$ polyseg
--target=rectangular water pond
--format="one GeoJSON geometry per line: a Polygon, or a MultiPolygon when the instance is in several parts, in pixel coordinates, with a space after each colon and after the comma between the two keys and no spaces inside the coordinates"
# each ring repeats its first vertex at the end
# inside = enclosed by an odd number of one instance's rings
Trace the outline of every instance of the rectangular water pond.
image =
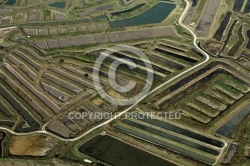
{"type": "Polygon", "coordinates": [[[81,146],[79,150],[83,153],[105,162],[112,165],[119,166],[152,166],[174,166],[176,165],[172,163],[162,159],[158,157],[144,151],[134,147],[119,140],[107,135],[103,136],[102,135],[98,135],[85,143],[81,146]]]}
{"type": "Polygon", "coordinates": [[[240,11],[243,5],[245,0],[235,0],[235,1],[234,5],[233,10],[237,12],[241,12],[240,11]]]}
{"type": "Polygon", "coordinates": [[[152,124],[159,127],[181,134],[191,138],[196,139],[202,142],[204,142],[211,145],[218,147],[223,147],[224,143],[220,141],[213,139],[197,133],[195,133],[189,130],[185,129],[182,128],[175,125],[173,125],[169,123],[154,119],[146,118],[142,118],[144,119],[139,119],[147,123],[152,124]]]}
{"type": "Polygon", "coordinates": [[[247,2],[243,13],[246,14],[248,14],[250,11],[250,0],[247,1],[247,2]]]}
{"type": "MultiPolygon", "coordinates": [[[[25,124],[25,121],[23,121],[17,125],[16,129],[14,130],[17,132],[30,132],[38,130],[40,127],[40,125],[20,103],[13,97],[12,96],[5,88],[4,89],[0,83],[0,95],[2,95],[16,110],[24,119],[25,120],[27,121],[30,126],[31,127],[25,128],[21,127],[25,124]]],[[[1,122],[2,124],[4,123],[2,122],[1,122]]],[[[6,122],[5,123],[6,125],[6,122]]]]}
{"type": "Polygon", "coordinates": [[[171,12],[176,8],[176,5],[171,3],[161,2],[160,2],[154,6],[143,13],[133,17],[120,20],[112,21],[109,22],[111,27],[114,28],[119,28],[131,26],[136,26],[146,24],[160,23],[165,19],[166,19],[171,12]]]}
{"type": "Polygon", "coordinates": [[[213,155],[218,155],[219,153],[219,152],[213,149],[202,145],[192,141],[185,138],[183,138],[179,136],[173,135],[174,134],[164,132],[159,130],[152,127],[147,126],[130,120],[126,119],[122,121],[124,122],[123,123],[130,125],[139,129],[144,130],[151,133],[161,136],[167,139],[169,139],[178,143],[183,144],[195,149],[200,149],[198,150],[203,151],[209,153],[213,155]]]}
{"type": "Polygon", "coordinates": [[[242,121],[249,115],[250,111],[250,104],[249,104],[246,106],[237,113],[230,119],[219,128],[216,130],[216,134],[217,133],[224,136],[229,138],[233,138],[233,135],[235,131],[242,121]]]}
{"type": "Polygon", "coordinates": [[[124,133],[149,142],[164,148],[180,154],[194,159],[205,163],[211,165],[215,162],[215,158],[210,156],[205,155],[184,147],[174,143],[165,141],[156,137],[151,136],[153,135],[143,133],[131,128],[121,125],[116,125],[115,128],[116,129],[124,133]]]}

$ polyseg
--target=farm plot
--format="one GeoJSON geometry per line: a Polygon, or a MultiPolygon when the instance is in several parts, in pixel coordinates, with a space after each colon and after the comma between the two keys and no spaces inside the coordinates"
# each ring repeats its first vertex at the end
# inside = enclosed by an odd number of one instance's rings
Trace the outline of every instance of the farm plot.
{"type": "Polygon", "coordinates": [[[101,98],[97,98],[91,101],[93,102],[93,103],[104,110],[106,112],[112,112],[116,110],[116,108],[110,104],[109,104],[102,99],[101,98]]]}
{"type": "Polygon", "coordinates": [[[47,44],[49,48],[49,49],[58,48],[59,47],[58,42],[58,40],[47,40],[47,44]]]}
{"type": "Polygon", "coordinates": [[[115,6],[114,4],[105,4],[100,6],[99,6],[86,9],[85,11],[78,14],[80,18],[81,17],[84,17],[89,16],[95,14],[101,13],[109,10],[113,10],[115,6]]]}
{"type": "Polygon", "coordinates": [[[184,55],[176,54],[170,51],[166,50],[162,48],[158,48],[160,47],[154,49],[156,50],[154,51],[158,52],[168,55],[169,55],[173,58],[177,58],[184,63],[183,61],[185,61],[187,63],[197,63],[198,61],[198,60],[188,57],[186,56],[188,55],[184,55]]]}
{"type": "Polygon", "coordinates": [[[104,31],[108,29],[109,27],[107,23],[103,22],[93,22],[89,24],[74,24],[70,26],[66,25],[61,25],[54,27],[55,26],[45,27],[35,27],[37,26],[29,27],[24,27],[23,30],[27,35],[34,36],[38,36],[57,35],[66,35],[69,33],[80,33],[95,32],[104,31]]]}
{"type": "Polygon", "coordinates": [[[15,65],[20,65],[23,63],[20,61],[11,54],[9,54],[9,57],[8,55],[6,59],[10,62],[15,65]]]}
{"type": "Polygon", "coordinates": [[[51,66],[47,69],[49,70],[43,74],[43,78],[41,79],[44,90],[45,90],[51,94],[52,96],[49,95],[50,98],[56,102],[58,99],[63,103],[68,100],[73,105],[72,101],[76,102],[75,99],[78,98],[77,100],[81,99],[84,100],[86,95],[90,97],[88,94],[92,94],[93,95],[91,91],[88,90],[94,87],[88,82],[78,77],[75,77],[74,74],[70,74],[69,72],[62,70],[59,69],[61,68],[56,68],[51,66]],[[44,85],[49,85],[49,87],[44,85]],[[85,95],[85,92],[89,92],[87,93],[85,95]]]}
{"type": "Polygon", "coordinates": [[[59,12],[55,12],[54,14],[55,16],[55,20],[61,20],[59,21],[66,20],[69,18],[63,13],[59,12]]]}
{"type": "Polygon", "coordinates": [[[242,78],[237,77],[230,73],[230,71],[222,69],[218,66],[208,70],[202,74],[189,76],[193,80],[182,86],[178,87],[178,82],[175,87],[171,87],[163,91],[163,92],[148,100],[149,104],[155,101],[156,108],[166,110],[168,109],[169,105],[172,105],[171,108],[177,111],[182,112],[183,116],[189,117],[200,122],[204,123],[208,123],[215,118],[221,113],[241,98],[250,91],[249,83],[242,78]]]}
{"type": "Polygon", "coordinates": [[[2,17],[0,20],[1,25],[6,25],[11,23],[12,21],[12,17],[2,17]]]}
{"type": "MultiPolygon", "coordinates": [[[[93,124],[95,124],[86,117],[82,118],[78,118],[72,117],[72,119],[71,120],[80,125],[82,129],[84,129],[90,125],[93,124]]],[[[78,111],[74,111],[71,113],[76,114],[80,114],[81,115],[83,111],[84,113],[84,109],[80,108],[78,111]]]]}
{"type": "Polygon", "coordinates": [[[58,29],[54,27],[52,27],[48,29],[49,36],[50,35],[58,35],[58,29]]]}
{"type": "Polygon", "coordinates": [[[20,64],[20,69],[33,81],[37,80],[37,74],[35,73],[29,68],[24,64],[22,64],[21,66],[20,64]]]}
{"type": "Polygon", "coordinates": [[[9,13],[13,10],[11,9],[2,8],[2,10],[0,12],[1,15],[9,13]]]}
{"type": "Polygon", "coordinates": [[[192,21],[192,20],[196,13],[195,14],[197,7],[197,3],[198,3],[201,1],[199,0],[195,1],[193,1],[193,3],[188,12],[183,22],[184,22],[184,24],[188,25],[193,22],[192,21]]]}
{"type": "Polygon", "coordinates": [[[169,45],[170,44],[165,41],[165,40],[161,40],[158,45],[167,49],[171,51],[174,51],[180,53],[184,53],[188,51],[185,49],[185,46],[180,46],[180,47],[184,47],[183,48],[179,48],[179,46],[177,46],[169,45]]]}
{"type": "Polygon", "coordinates": [[[58,77],[57,77],[54,75],[47,73],[46,73],[42,76],[46,79],[52,81],[52,82],[61,86],[66,89],[67,89],[73,93],[79,94],[78,93],[82,92],[81,88],[80,88],[69,83],[63,80],[58,77]]]}
{"type": "MultiPolygon", "coordinates": [[[[159,80],[167,76],[172,73],[176,72],[179,70],[183,70],[191,66],[195,63],[196,63],[201,59],[200,55],[194,54],[196,53],[185,52],[185,50],[177,49],[175,49],[175,47],[168,46],[162,42],[158,42],[160,43],[155,47],[161,49],[164,54],[159,52],[154,51],[150,53],[149,54],[148,56],[151,61],[152,66],[153,68],[154,80],[159,80]]],[[[116,52],[106,49],[108,50],[98,50],[87,53],[91,56],[93,56],[97,57],[102,56],[105,58],[104,62],[107,66],[108,65],[118,58],[128,59],[136,63],[138,67],[134,70],[130,70],[129,72],[131,72],[136,73],[132,75],[135,75],[139,77],[144,78],[145,78],[146,72],[146,70],[144,62],[137,57],[137,56],[123,52],[116,52]],[[107,58],[107,52],[109,56],[107,58]]],[[[120,66],[123,70],[127,71],[128,67],[128,66],[124,65],[126,66],[120,66]]],[[[116,80],[122,85],[122,81],[116,80]]],[[[123,96],[127,96],[130,94],[123,94],[123,96]]],[[[104,73],[103,76],[107,77],[104,73]]],[[[123,84],[126,85],[126,83],[123,84]]]]}
{"type": "MultiPolygon", "coordinates": [[[[13,49],[9,54],[9,55],[3,58],[4,63],[1,67],[1,86],[0,99],[2,96],[1,104],[2,106],[0,110],[4,113],[8,120],[6,121],[0,121],[0,125],[12,127],[15,126],[16,116],[12,115],[9,109],[18,110],[17,114],[24,118],[24,120],[17,124],[14,130],[18,132],[29,132],[38,130],[41,124],[48,122],[53,115],[58,114],[63,114],[65,110],[72,111],[84,106],[93,111],[114,111],[118,108],[113,107],[108,103],[104,102],[100,105],[96,105],[91,102],[79,102],[82,101],[88,100],[96,95],[94,86],[93,85],[93,77],[91,72],[86,68],[91,68],[92,64],[79,61],[79,59],[73,60],[72,58],[60,57],[53,59],[50,57],[45,57],[32,46],[13,49]]],[[[57,134],[63,137],[72,137],[90,125],[90,123],[82,122],[78,120],[74,123],[64,118],[48,124],[48,130],[57,134]],[[68,129],[64,131],[60,131],[60,128],[68,129]]],[[[105,82],[107,82],[105,77],[101,82],[104,87],[110,86],[105,82]]]]}
{"type": "Polygon", "coordinates": [[[214,55],[217,55],[220,51],[224,43],[223,42],[215,41],[209,41],[203,44],[205,45],[201,46],[208,52],[214,55]]]}
{"type": "Polygon", "coordinates": [[[206,4],[206,6],[204,10],[203,11],[202,15],[196,28],[196,31],[198,35],[203,36],[208,36],[210,32],[211,26],[212,28],[214,20],[216,16],[216,15],[221,3],[221,0],[208,0],[206,4]]]}
{"type": "MultiPolygon", "coordinates": [[[[85,84],[85,86],[91,89],[95,89],[94,88],[92,84],[93,79],[92,74],[91,72],[90,74],[90,72],[86,70],[86,71],[79,68],[75,68],[72,64],[70,65],[63,65],[60,67],[64,68],[60,70],[63,71],[67,73],[67,72],[71,75],[77,77],[85,78],[84,79],[84,83],[81,84],[85,84]]],[[[108,85],[107,86],[108,82],[107,84],[107,78],[101,77],[102,79],[100,81],[101,85],[104,85],[102,86],[107,87],[108,85]]],[[[78,67],[77,65],[76,67],[78,67]]]]}
{"type": "Polygon", "coordinates": [[[52,3],[53,3],[54,0],[35,0],[37,1],[29,0],[8,0],[6,4],[4,5],[14,5],[20,7],[25,7],[37,5],[48,5],[52,3]]]}
{"type": "MultiPolygon", "coordinates": [[[[146,71],[147,70],[145,64],[143,63],[149,64],[145,62],[137,57],[126,54],[127,53],[114,52],[110,50],[106,50],[104,55],[104,52],[100,52],[100,55],[98,56],[102,56],[104,57],[111,63],[112,63],[119,58],[123,59],[127,58],[133,62],[136,63],[138,68],[135,70],[138,70],[139,73],[146,74],[145,70],[146,71]],[[107,54],[110,54],[107,58],[106,54],[108,51],[109,53],[107,54]]],[[[153,74],[157,75],[161,77],[163,77],[171,73],[162,67],[157,66],[156,64],[152,64],[153,70],[154,71],[149,71],[153,74]]],[[[127,66],[125,65],[122,67],[127,68],[127,66]]]]}
{"type": "Polygon", "coordinates": [[[24,87],[25,88],[27,88],[28,92],[29,92],[33,95],[38,98],[52,110],[53,110],[54,113],[58,113],[59,111],[58,107],[50,100],[49,99],[49,98],[42,93],[37,90],[32,84],[32,83],[28,82],[30,81],[26,79],[26,78],[21,75],[19,71],[14,69],[11,65],[7,64],[6,65],[5,63],[4,68],[9,71],[8,72],[12,74],[17,80],[19,80],[24,87]]]}
{"type": "MultiPolygon", "coordinates": [[[[94,87],[90,81],[85,81],[87,80],[81,79],[80,80],[77,76],[71,75],[74,74],[70,71],[64,70],[63,67],[61,68],[50,67],[49,70],[62,76],[69,80],[75,81],[74,82],[79,84],[85,88],[85,89],[89,88],[87,89],[94,89],[94,87]]],[[[84,75],[81,75],[82,77],[83,78],[84,75]]]]}
{"type": "Polygon", "coordinates": [[[40,21],[41,19],[41,11],[39,10],[31,10],[30,12],[29,10],[28,17],[28,21],[31,22],[40,21]]]}
{"type": "Polygon", "coordinates": [[[191,66],[196,63],[200,60],[200,57],[199,56],[195,54],[185,53],[185,51],[177,49],[168,46],[162,42],[160,42],[154,49],[154,50],[149,53],[149,58],[154,62],[160,63],[159,64],[159,66],[163,67],[169,70],[171,73],[182,70],[186,68],[191,66]]]}
{"type": "MultiPolygon", "coordinates": [[[[19,132],[25,132],[34,131],[41,127],[39,125],[47,122],[56,114],[59,118],[52,122],[48,123],[47,130],[65,138],[72,138],[82,131],[94,126],[102,120],[102,117],[88,117],[85,119],[69,119],[68,117],[68,113],[75,112],[81,113],[85,112],[94,113],[99,113],[113,112],[120,108],[119,106],[114,106],[100,98],[99,102],[92,100],[96,96],[95,88],[93,84],[93,73],[95,70],[90,62],[88,58],[95,59],[89,55],[83,56],[81,61],[78,57],[71,58],[64,56],[57,56],[52,58],[49,53],[46,55],[39,51],[31,45],[26,47],[22,46],[16,48],[9,52],[9,55],[3,58],[1,78],[7,78],[0,81],[10,89],[10,95],[14,95],[17,100],[24,101],[21,106],[25,108],[17,113],[26,118],[36,117],[39,126],[33,126],[22,129],[22,126],[30,126],[30,122],[36,124],[33,119],[26,119],[14,129],[19,132]],[[88,59],[87,64],[84,58],[88,59]]],[[[127,85],[129,80],[133,80],[137,83],[134,89],[125,95],[119,93],[111,89],[111,83],[108,81],[109,61],[102,66],[100,71],[101,85],[107,92],[110,96],[122,98],[135,95],[139,93],[143,84],[143,76],[137,77],[139,75],[133,75],[125,70],[116,72],[117,75],[116,80],[120,85],[127,85]]],[[[129,57],[138,63],[143,63],[132,55],[114,53],[114,56],[121,57],[129,57]]],[[[15,125],[12,123],[15,118],[11,117],[9,121],[0,121],[0,125],[8,125],[11,127],[15,125]]],[[[156,63],[155,68],[160,72],[165,70],[164,68],[160,68],[156,63]]]]}
{"type": "Polygon", "coordinates": [[[242,57],[244,57],[248,59],[250,59],[250,53],[246,51],[243,51],[242,53],[242,57]]]}
{"type": "Polygon", "coordinates": [[[42,66],[33,60],[33,59],[19,51],[15,51],[17,50],[13,51],[14,54],[19,57],[24,61],[22,62],[25,62],[31,66],[33,67],[31,68],[37,69],[35,70],[40,71],[44,68],[42,66]]]}
{"type": "MultiPolygon", "coordinates": [[[[206,83],[208,84],[203,86],[212,85],[212,89],[206,88],[206,89],[205,93],[204,90],[200,91],[196,90],[196,93],[192,93],[188,95],[189,99],[188,100],[182,99],[181,99],[179,107],[177,107],[177,110],[182,111],[186,116],[190,116],[199,121],[204,123],[208,123],[211,119],[216,117],[229,106],[226,105],[231,105],[236,101],[241,98],[244,94],[244,90],[235,89],[235,87],[242,85],[242,82],[235,82],[233,81],[237,81],[232,78],[228,80],[231,84],[232,85],[227,85],[229,84],[222,81],[228,77],[227,75],[219,75],[213,79],[217,80],[214,82],[208,82],[206,83]],[[194,98],[190,96],[199,96],[194,98]],[[223,98],[223,95],[227,96],[223,98]]],[[[246,88],[247,92],[249,90],[247,86],[243,86],[242,88],[246,88]]]]}
{"type": "MultiPolygon", "coordinates": [[[[101,70],[99,71],[98,71],[93,67],[89,67],[85,68],[86,70],[87,71],[82,71],[78,70],[78,74],[81,73],[82,73],[84,77],[88,79],[93,80],[93,75],[92,77],[93,72],[99,72],[100,80],[101,85],[105,87],[108,87],[109,82],[108,79],[109,65],[110,65],[109,63],[101,66],[101,70]]],[[[136,79],[134,80],[134,79],[131,75],[128,70],[124,70],[127,72],[122,71],[118,68],[117,72],[116,70],[117,75],[116,76],[117,82],[118,82],[122,85],[127,85],[127,82],[128,84],[130,79],[131,79],[135,81],[142,80],[141,78],[144,78],[141,74],[140,77],[135,77],[136,79]]],[[[101,51],[101,50],[98,50],[94,51],[87,53],[90,56],[88,57],[99,56],[101,51]]],[[[124,69],[126,69],[125,67],[124,69]]]]}
{"type": "Polygon", "coordinates": [[[35,41],[35,45],[40,48],[43,49],[48,49],[49,48],[46,41],[40,41],[42,40],[38,41],[35,41]]]}
{"type": "MultiPolygon", "coordinates": [[[[194,11],[193,12],[194,12],[192,18],[188,18],[191,19],[191,23],[194,23],[192,24],[197,25],[198,22],[207,3],[207,1],[205,0],[196,0],[198,1],[193,1],[191,11],[192,11],[192,8],[196,10],[194,11]]],[[[191,17],[190,15],[189,17],[191,17]]]]}
{"type": "MultiPolygon", "coordinates": [[[[60,119],[61,122],[69,129],[75,133],[87,128],[87,127],[92,126],[102,120],[103,116],[101,114],[105,112],[100,106],[101,105],[96,105],[95,103],[91,102],[86,102],[83,106],[72,112],[71,112],[66,116],[60,119]]],[[[110,111],[112,110],[108,110],[106,111],[110,111]]]]}
{"type": "Polygon", "coordinates": [[[52,14],[53,16],[52,12],[53,13],[52,11],[48,9],[45,9],[41,12],[43,12],[43,19],[46,21],[51,21],[52,19],[52,14]]]}
{"type": "Polygon", "coordinates": [[[27,22],[28,12],[24,11],[26,12],[20,12],[14,15],[14,17],[13,22],[18,23],[20,23],[27,22]]]}
{"type": "Polygon", "coordinates": [[[73,137],[76,134],[71,130],[58,120],[54,120],[53,122],[48,125],[47,125],[46,129],[62,137],[67,138],[73,137]]]}
{"type": "Polygon", "coordinates": [[[89,45],[91,45],[101,43],[117,42],[121,42],[130,40],[134,40],[150,38],[154,37],[157,38],[169,36],[176,38],[178,38],[173,28],[171,27],[157,27],[157,28],[135,30],[133,30],[122,32],[111,32],[99,34],[91,35],[93,34],[74,36],[70,35],[67,37],[53,38],[41,40],[38,39],[34,41],[35,45],[42,49],[65,48],[64,47],[72,46],[89,45]],[[58,46],[58,42],[59,40],[59,44],[58,46]]]}
{"type": "MultiPolygon", "coordinates": [[[[146,82],[141,79],[146,79],[147,71],[146,65],[144,63],[142,59],[140,59],[135,55],[131,54],[127,54],[123,52],[117,52],[114,50],[110,50],[106,49],[105,52],[101,50],[90,52],[89,54],[93,56],[99,57],[101,56],[105,58],[104,63],[105,64],[101,66],[101,69],[102,73],[98,73],[104,77],[108,77],[108,67],[105,66],[109,66],[116,60],[121,61],[123,63],[117,68],[116,72],[120,73],[124,73],[124,72],[128,73],[127,77],[114,76],[114,80],[110,81],[110,85],[114,84],[116,82],[122,86],[126,86],[129,82],[129,80],[136,82],[136,84],[132,91],[121,93],[119,93],[123,96],[120,96],[113,91],[107,91],[110,92],[110,96],[116,97],[118,96],[122,98],[132,96],[139,93],[140,89],[141,90],[145,83],[146,82]],[[137,64],[135,69],[130,69],[129,66],[125,65],[125,63],[129,63],[131,61],[137,64]],[[135,78],[131,77],[131,75],[135,76],[135,78]],[[109,53],[109,55],[105,54],[109,53]],[[123,58],[121,59],[119,60],[119,58],[123,58]]],[[[148,71],[151,72],[154,76],[155,80],[157,80],[161,79],[166,76],[162,73],[158,72],[161,71],[167,71],[163,68],[161,68],[153,64],[153,67],[158,70],[159,71],[154,71],[152,70],[148,71]]]]}
{"type": "Polygon", "coordinates": [[[49,136],[41,135],[29,135],[27,136],[17,136],[12,139],[10,145],[9,153],[12,155],[21,156],[47,156],[45,155],[49,152],[48,151],[52,150],[57,143],[57,142],[50,137],[49,136]]]}
{"type": "Polygon", "coordinates": [[[93,112],[98,113],[103,113],[106,112],[102,109],[98,107],[98,106],[91,102],[86,102],[88,103],[84,104],[84,107],[93,112]]]}
{"type": "Polygon", "coordinates": [[[58,99],[63,102],[65,102],[71,98],[72,96],[69,95],[65,93],[60,90],[55,88],[56,87],[50,86],[50,85],[43,82],[41,82],[41,85],[44,90],[49,93],[54,97],[58,99]]]}
{"type": "Polygon", "coordinates": [[[84,17],[100,13],[107,11],[113,10],[115,7],[115,5],[110,3],[108,4],[106,4],[102,5],[89,8],[88,7],[85,11],[78,14],[79,17],[84,17]]]}
{"type": "Polygon", "coordinates": [[[51,57],[41,57],[43,56],[39,55],[39,51],[35,49],[32,47],[24,46],[20,46],[19,49],[20,51],[27,55],[29,55],[32,59],[39,60],[40,63],[43,61],[49,60],[51,57]]]}
{"type": "Polygon", "coordinates": [[[66,116],[63,116],[65,117],[60,118],[60,122],[62,123],[71,130],[72,130],[72,131],[77,133],[80,129],[80,125],[79,124],[75,122],[68,118],[70,117],[66,116]]]}
{"type": "Polygon", "coordinates": [[[79,112],[83,114],[87,114],[84,116],[84,119],[86,119],[92,124],[98,122],[100,120],[99,116],[94,116],[94,112],[93,112],[90,110],[84,107],[82,107],[78,109],[78,113],[79,112]]]}
{"type": "Polygon", "coordinates": [[[34,29],[24,28],[23,30],[26,34],[30,36],[34,36],[38,35],[38,29],[34,29]]]}
{"type": "Polygon", "coordinates": [[[224,165],[229,164],[230,164],[234,157],[236,153],[234,152],[237,152],[239,147],[240,146],[236,143],[230,143],[230,144],[225,154],[221,160],[221,161],[220,163],[224,165]]]}

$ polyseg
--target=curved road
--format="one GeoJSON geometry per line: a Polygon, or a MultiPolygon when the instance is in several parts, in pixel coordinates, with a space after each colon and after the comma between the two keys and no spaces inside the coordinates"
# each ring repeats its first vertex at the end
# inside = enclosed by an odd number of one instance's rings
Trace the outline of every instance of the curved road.
{"type": "Polygon", "coordinates": [[[189,1],[187,0],[185,0],[186,4],[187,4],[185,9],[182,15],[179,20],[179,24],[191,33],[194,38],[193,42],[195,47],[206,57],[205,61],[201,62],[201,63],[194,66],[183,72],[179,74],[167,81],[163,84],[157,87],[144,96],[139,100],[128,108],[118,114],[110,119],[101,124],[98,125],[87,131],[83,134],[75,138],[67,139],[62,138],[45,130],[47,123],[44,124],[42,128],[42,131],[36,131],[28,133],[18,133],[6,128],[2,127],[0,127],[0,129],[4,130],[12,134],[20,136],[35,134],[39,134],[38,133],[42,134],[46,134],[58,139],[62,141],[74,141],[78,140],[82,138],[93,131],[109,123],[115,119],[121,116],[127,112],[135,107],[142,101],[147,97],[161,88],[165,86],[174,80],[180,77],[181,77],[192,70],[196,69],[197,68],[206,63],[209,59],[209,55],[204,51],[198,47],[197,42],[197,38],[194,32],[193,32],[187,27],[182,23],[191,5],[189,1]]]}

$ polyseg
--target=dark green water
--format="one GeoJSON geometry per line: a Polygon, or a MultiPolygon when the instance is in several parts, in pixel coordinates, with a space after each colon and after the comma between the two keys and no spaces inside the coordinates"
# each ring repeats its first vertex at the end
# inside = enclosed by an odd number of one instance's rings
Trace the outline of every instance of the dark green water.
{"type": "Polygon", "coordinates": [[[16,2],[16,0],[9,0],[4,4],[7,5],[14,5],[16,2]]]}
{"type": "MultiPolygon", "coordinates": [[[[106,15],[102,15],[92,18],[93,19],[86,18],[79,20],[74,20],[64,21],[63,24],[70,24],[87,23],[93,21],[93,20],[106,19],[109,21],[111,28],[121,28],[131,26],[137,26],[145,24],[161,23],[164,19],[166,19],[171,12],[175,9],[176,5],[174,4],[164,2],[160,2],[148,10],[141,14],[133,17],[121,20],[114,21],[110,21],[107,17],[106,15]]],[[[50,4],[50,6],[58,8],[65,8],[65,2],[58,2],[50,4]]],[[[21,23],[17,24],[20,26],[35,25],[44,25],[44,23],[42,22],[34,22],[30,23],[21,23]]],[[[62,24],[62,22],[58,21],[54,21],[52,22],[46,22],[46,24],[55,25],[62,24]]],[[[17,0],[10,0],[7,2],[14,2],[17,0]]],[[[0,26],[3,27],[8,27],[6,26],[0,26]]]]}
{"type": "Polygon", "coordinates": [[[65,8],[65,2],[57,2],[50,4],[50,6],[57,8],[65,8]]]}
{"type": "Polygon", "coordinates": [[[220,141],[207,137],[203,135],[201,135],[197,133],[195,133],[189,130],[184,129],[180,127],[173,125],[169,123],[154,119],[146,118],[142,119],[139,119],[150,124],[152,124],[159,127],[175,132],[186,136],[189,137],[193,138],[211,145],[219,147],[223,147],[224,143],[220,141]]]}
{"type": "Polygon", "coordinates": [[[174,141],[188,146],[193,148],[198,149],[205,152],[209,153],[213,155],[218,155],[219,153],[219,152],[211,148],[209,148],[200,144],[194,142],[178,136],[176,136],[172,134],[161,131],[151,127],[146,126],[142,124],[132,121],[128,119],[124,119],[126,120],[122,120],[124,121],[122,122],[132,126],[152,133],[163,137],[174,141]]]}
{"type": "Polygon", "coordinates": [[[146,140],[162,147],[173,151],[189,157],[195,159],[196,159],[205,163],[207,163],[210,165],[214,163],[215,161],[215,159],[207,156],[203,154],[195,152],[178,145],[174,144],[170,142],[164,141],[161,139],[154,137],[151,135],[140,132],[137,130],[120,125],[116,125],[115,128],[120,131],[133,136],[138,137],[144,140],[146,140]]]}
{"type": "Polygon", "coordinates": [[[119,166],[175,166],[175,164],[169,162],[151,154],[141,150],[112,137],[107,135],[105,136],[98,135],[85,143],[79,148],[80,152],[84,153],[97,159],[105,162],[112,165],[119,166]]]}
{"type": "Polygon", "coordinates": [[[171,3],[161,2],[160,2],[154,6],[143,13],[133,17],[125,19],[114,21],[110,21],[110,26],[113,28],[119,28],[131,26],[136,26],[146,24],[160,23],[165,19],[166,19],[171,12],[176,8],[176,5],[171,3]]]}
{"type": "Polygon", "coordinates": [[[250,104],[249,104],[246,106],[241,110],[225,123],[218,129],[216,130],[216,134],[217,133],[224,136],[229,138],[233,138],[233,135],[235,131],[242,121],[249,115],[250,111],[250,104]]]}
{"type": "Polygon", "coordinates": [[[22,128],[22,127],[25,123],[24,121],[20,122],[17,126],[15,130],[17,132],[30,132],[38,130],[40,128],[40,124],[31,116],[29,112],[27,112],[25,108],[11,96],[11,94],[7,91],[0,85],[0,95],[2,95],[16,110],[28,123],[31,127],[27,128],[22,128]]]}

